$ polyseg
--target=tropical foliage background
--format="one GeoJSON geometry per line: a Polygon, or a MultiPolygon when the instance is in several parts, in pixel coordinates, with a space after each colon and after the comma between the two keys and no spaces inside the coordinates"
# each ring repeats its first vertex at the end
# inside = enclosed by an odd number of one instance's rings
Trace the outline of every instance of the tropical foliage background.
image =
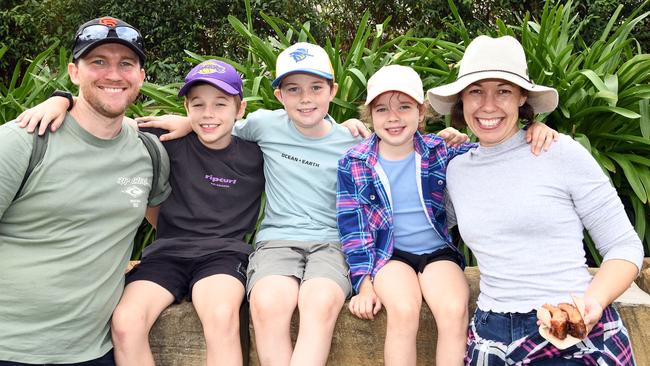
{"type": "MultiPolygon", "coordinates": [[[[164,42],[154,42],[147,66],[150,77],[142,89],[142,98],[130,108],[129,115],[183,113],[182,102],[176,96],[180,80],[193,64],[208,58],[219,58],[231,63],[243,74],[249,112],[262,108],[274,109],[282,107],[273,96],[271,82],[277,54],[298,40],[321,44],[331,57],[340,89],[329,111],[338,122],[357,115],[357,107],[364,98],[367,79],[384,64],[400,64],[412,66],[421,74],[426,88],[446,83],[454,79],[465,47],[477,34],[512,35],[521,41],[527,53],[531,78],[540,84],[554,86],[560,92],[560,106],[555,112],[537,117],[562,133],[570,134],[592,153],[617,189],[648,255],[650,248],[650,56],[647,52],[650,34],[650,1],[509,1],[393,1],[377,7],[377,1],[269,1],[215,2],[223,7],[220,18],[212,18],[201,0],[182,2],[164,2],[158,7],[149,6],[146,21],[139,23],[120,13],[121,8],[108,2],[88,2],[89,9],[80,6],[81,20],[71,23],[59,23],[51,34],[71,34],[83,20],[110,13],[140,27],[148,38],[168,35],[167,51],[180,45],[184,48],[182,55],[172,52],[162,53],[164,42]],[[195,14],[200,21],[177,22],[178,28],[168,27],[170,20],[186,18],[184,14],[195,14]]],[[[42,47],[36,55],[12,61],[20,47],[4,37],[0,38],[0,62],[3,72],[0,78],[0,124],[13,119],[24,109],[43,100],[56,88],[75,91],[66,74],[70,46],[54,36],[32,41],[42,47]]],[[[41,2],[13,1],[15,7],[0,12],[0,18],[18,19],[19,10],[38,6],[43,3],[58,4],[60,12],[70,11],[67,0],[41,2]]],[[[135,258],[154,235],[144,223],[136,239],[135,258]]],[[[448,125],[449,120],[438,117],[427,122],[427,129],[434,132],[448,125]]],[[[587,234],[584,244],[596,265],[600,258],[587,234]]],[[[24,15],[23,23],[35,22],[36,15],[24,15]]],[[[143,9],[142,2],[133,2],[133,9],[143,9]]],[[[465,249],[471,262],[471,253],[465,249]]]]}

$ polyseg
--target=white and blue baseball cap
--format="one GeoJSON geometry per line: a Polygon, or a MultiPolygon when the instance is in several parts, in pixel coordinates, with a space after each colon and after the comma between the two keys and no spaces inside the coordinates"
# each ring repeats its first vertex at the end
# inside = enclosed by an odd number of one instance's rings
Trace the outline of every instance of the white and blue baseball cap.
{"type": "Polygon", "coordinates": [[[278,87],[283,78],[289,74],[294,73],[306,73],[315,75],[334,81],[334,72],[329,57],[323,48],[319,46],[310,43],[300,42],[289,47],[279,54],[276,63],[276,77],[271,84],[274,88],[278,87]]]}

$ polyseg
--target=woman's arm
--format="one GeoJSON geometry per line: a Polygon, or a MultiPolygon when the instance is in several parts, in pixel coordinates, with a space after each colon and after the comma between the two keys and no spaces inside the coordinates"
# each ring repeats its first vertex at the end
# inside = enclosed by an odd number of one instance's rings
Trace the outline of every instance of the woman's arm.
{"type": "Polygon", "coordinates": [[[634,263],[620,259],[614,259],[603,262],[584,295],[585,309],[584,321],[589,330],[601,319],[603,310],[617,298],[626,290],[627,290],[638,274],[639,269],[634,263]]]}
{"type": "Polygon", "coordinates": [[[602,311],[628,288],[639,272],[643,258],[643,248],[640,240],[626,214],[622,203],[616,191],[597,163],[588,151],[578,143],[565,136],[566,141],[562,142],[562,170],[558,175],[565,180],[576,211],[583,225],[589,234],[603,258],[603,263],[585,293],[584,297],[586,310],[585,321],[588,327],[597,323],[602,315],[602,311]]]}

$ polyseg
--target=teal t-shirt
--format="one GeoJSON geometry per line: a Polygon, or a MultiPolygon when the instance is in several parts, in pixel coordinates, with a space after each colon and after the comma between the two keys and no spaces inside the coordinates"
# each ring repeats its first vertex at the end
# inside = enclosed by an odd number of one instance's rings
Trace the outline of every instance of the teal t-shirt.
{"type": "Polygon", "coordinates": [[[13,202],[14,196],[24,175],[32,148],[33,138],[11,121],[0,127],[0,359],[25,363],[76,363],[100,357],[111,349],[109,320],[123,290],[125,269],[131,252],[133,238],[148,205],[159,205],[170,193],[167,178],[170,165],[163,147],[159,146],[162,156],[160,183],[151,201],[147,203],[153,173],[150,156],[134,130],[124,124],[118,137],[108,140],[98,139],[82,128],[69,114],[62,127],[55,133],[50,134],[48,146],[43,160],[31,174],[20,196],[13,202]]]}
{"type": "Polygon", "coordinates": [[[257,142],[263,152],[264,162],[266,204],[265,215],[256,238],[257,242],[271,240],[326,241],[339,241],[336,220],[336,184],[338,160],[343,156],[347,149],[359,142],[347,129],[330,120],[333,129],[323,138],[310,138],[303,135],[298,131],[290,120],[285,110],[260,110],[249,114],[246,120],[237,122],[234,129],[234,134],[246,140],[257,142]]]}

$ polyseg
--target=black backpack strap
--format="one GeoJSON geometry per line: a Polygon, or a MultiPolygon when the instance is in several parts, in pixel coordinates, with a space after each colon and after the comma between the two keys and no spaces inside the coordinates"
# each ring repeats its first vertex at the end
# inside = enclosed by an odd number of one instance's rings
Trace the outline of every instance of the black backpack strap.
{"type": "Polygon", "coordinates": [[[152,161],[153,175],[150,193],[148,198],[150,202],[153,197],[154,191],[158,184],[160,172],[160,168],[161,154],[156,144],[153,140],[153,136],[138,130],[138,136],[142,141],[146,148],[150,156],[152,161]]]}
{"type": "Polygon", "coordinates": [[[46,129],[44,135],[38,135],[37,131],[33,131],[33,145],[31,154],[28,166],[18,190],[15,195],[13,200],[15,201],[20,195],[29,177],[33,171],[36,166],[42,161],[46,151],[49,137],[49,129],[46,129]]]}

